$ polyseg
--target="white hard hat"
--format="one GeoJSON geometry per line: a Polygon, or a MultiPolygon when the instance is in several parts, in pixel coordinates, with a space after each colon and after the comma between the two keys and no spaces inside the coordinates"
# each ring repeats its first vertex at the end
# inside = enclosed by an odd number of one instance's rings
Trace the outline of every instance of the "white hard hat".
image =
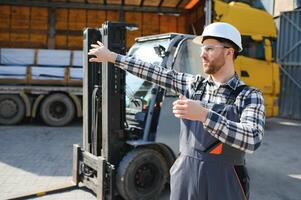
{"type": "Polygon", "coordinates": [[[231,41],[239,47],[239,52],[241,52],[243,50],[241,42],[241,35],[239,31],[233,26],[230,24],[222,22],[215,22],[206,26],[201,36],[197,36],[193,41],[198,44],[202,44],[204,36],[205,37],[212,37],[223,38],[231,41]]]}

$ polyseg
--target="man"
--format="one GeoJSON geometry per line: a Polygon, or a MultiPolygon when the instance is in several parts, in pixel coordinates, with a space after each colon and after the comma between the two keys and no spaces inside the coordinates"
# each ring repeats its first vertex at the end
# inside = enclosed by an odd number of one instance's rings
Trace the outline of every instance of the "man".
{"type": "Polygon", "coordinates": [[[89,54],[97,57],[90,58],[90,62],[101,62],[108,61],[133,74],[166,88],[170,88],[181,95],[173,104],[173,112],[175,116],[181,119],[180,148],[180,154],[170,170],[171,200],[245,200],[249,198],[249,178],[245,166],[245,152],[252,153],[260,146],[264,131],[264,106],[262,94],[257,89],[246,86],[235,73],[234,66],[234,61],[239,52],[242,51],[241,36],[238,30],[230,24],[217,22],[208,25],[204,30],[202,35],[195,38],[194,42],[200,45],[203,71],[209,75],[206,79],[198,75],[196,76],[178,72],[140,61],[130,57],[118,55],[105,48],[100,42],[93,44],[89,54]]]}

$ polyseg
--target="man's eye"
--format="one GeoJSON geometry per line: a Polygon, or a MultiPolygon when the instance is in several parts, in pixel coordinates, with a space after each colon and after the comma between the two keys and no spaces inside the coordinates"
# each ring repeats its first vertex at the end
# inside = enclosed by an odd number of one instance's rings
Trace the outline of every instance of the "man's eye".
{"type": "Polygon", "coordinates": [[[205,47],[205,50],[208,51],[212,51],[213,49],[213,47],[212,47],[208,46],[210,47],[205,47]]]}

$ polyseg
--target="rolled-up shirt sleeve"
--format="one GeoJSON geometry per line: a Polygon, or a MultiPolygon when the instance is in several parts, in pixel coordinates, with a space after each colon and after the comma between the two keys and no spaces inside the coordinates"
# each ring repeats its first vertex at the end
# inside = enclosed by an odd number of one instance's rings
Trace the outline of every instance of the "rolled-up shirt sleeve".
{"type": "Polygon", "coordinates": [[[242,101],[241,108],[242,106],[242,112],[240,118],[240,122],[235,122],[230,120],[214,111],[210,110],[204,123],[204,128],[213,136],[222,142],[247,153],[253,153],[260,145],[264,134],[265,116],[264,100],[263,99],[262,93],[257,90],[252,90],[242,101]]]}

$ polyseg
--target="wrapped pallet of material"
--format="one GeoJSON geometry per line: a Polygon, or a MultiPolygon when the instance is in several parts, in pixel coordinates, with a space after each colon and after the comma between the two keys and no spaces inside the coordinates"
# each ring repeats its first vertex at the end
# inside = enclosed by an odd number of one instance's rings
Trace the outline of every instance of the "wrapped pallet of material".
{"type": "Polygon", "coordinates": [[[81,68],[69,68],[70,70],[70,79],[78,80],[82,80],[83,78],[83,69],[81,68]]]}
{"type": "Polygon", "coordinates": [[[8,66],[2,66],[1,64],[0,69],[0,84],[8,84],[6,83],[13,84],[25,84],[27,81],[27,67],[25,66],[18,66],[14,65],[8,66]]]}
{"type": "Polygon", "coordinates": [[[60,68],[46,67],[33,66],[32,68],[31,66],[31,78],[34,80],[60,80],[64,79],[64,68],[60,68]]]}
{"type": "Polygon", "coordinates": [[[82,67],[83,65],[83,51],[79,51],[79,50],[77,51],[73,51],[72,64],[71,66],[76,67],[82,67]]]}
{"type": "Polygon", "coordinates": [[[30,49],[12,48],[1,48],[0,51],[0,64],[5,65],[33,65],[35,60],[35,49],[30,49]]]}
{"type": "Polygon", "coordinates": [[[1,65],[0,68],[0,78],[4,78],[19,79],[25,79],[26,77],[26,66],[22,66],[10,65],[11,66],[4,65],[6,66],[1,65]]]}
{"type": "Polygon", "coordinates": [[[26,66],[0,66],[0,78],[4,78],[21,79],[25,79],[26,77],[26,66]]]}
{"type": "Polygon", "coordinates": [[[67,80],[66,80],[68,75],[67,74],[68,68],[59,67],[43,66],[44,67],[36,66],[32,66],[31,69],[31,78],[30,83],[33,84],[39,84],[43,85],[43,84],[62,85],[67,85],[67,80]]]}
{"type": "Polygon", "coordinates": [[[83,75],[83,69],[81,68],[69,68],[69,76],[68,85],[73,86],[78,85],[82,85],[83,75]]]}
{"type": "Polygon", "coordinates": [[[58,50],[44,49],[40,49],[38,50],[37,59],[37,63],[35,64],[42,66],[69,66],[70,64],[70,59],[71,51],[69,50],[58,50]]]}

